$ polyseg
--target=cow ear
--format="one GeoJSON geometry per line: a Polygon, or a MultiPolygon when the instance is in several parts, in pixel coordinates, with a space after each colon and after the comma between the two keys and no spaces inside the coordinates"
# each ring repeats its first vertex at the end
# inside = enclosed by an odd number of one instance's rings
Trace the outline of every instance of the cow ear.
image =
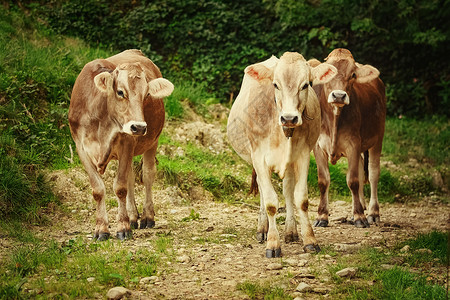
{"type": "Polygon", "coordinates": [[[244,72],[251,77],[259,82],[265,79],[269,79],[271,82],[273,79],[273,71],[262,64],[258,62],[258,64],[251,65],[245,68],[244,72]]]}
{"type": "Polygon", "coordinates": [[[311,73],[312,77],[311,80],[313,81],[313,85],[326,83],[333,79],[337,74],[338,72],[336,68],[332,65],[327,63],[322,63],[317,66],[313,68],[312,67],[311,73]]]}
{"type": "Polygon", "coordinates": [[[371,81],[378,77],[380,73],[379,70],[374,67],[370,65],[362,65],[358,64],[355,73],[356,77],[356,81],[359,83],[366,83],[371,81]]]}
{"type": "Polygon", "coordinates": [[[168,96],[171,95],[174,89],[174,85],[168,80],[164,78],[156,78],[158,79],[151,80],[149,84],[149,92],[152,97],[157,98],[163,98],[168,96]]]}
{"type": "Polygon", "coordinates": [[[112,88],[112,77],[110,73],[108,72],[102,72],[94,77],[94,82],[96,87],[102,92],[108,92],[106,91],[110,88],[112,88]]]}

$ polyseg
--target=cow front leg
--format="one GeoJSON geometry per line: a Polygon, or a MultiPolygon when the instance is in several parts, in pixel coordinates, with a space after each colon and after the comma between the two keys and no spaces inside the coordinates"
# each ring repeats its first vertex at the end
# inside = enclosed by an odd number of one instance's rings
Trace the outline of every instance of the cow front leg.
{"type": "Polygon", "coordinates": [[[276,223],[276,215],[278,208],[278,199],[275,191],[273,188],[271,181],[271,174],[265,163],[261,162],[260,164],[254,164],[261,196],[265,210],[267,214],[268,224],[267,238],[266,249],[266,257],[270,258],[279,257],[281,256],[281,248],[279,234],[277,230],[276,223]]]}
{"type": "Polygon", "coordinates": [[[293,164],[287,167],[283,181],[283,194],[285,198],[286,204],[286,209],[285,232],[285,242],[288,243],[295,242],[299,240],[299,236],[297,230],[297,226],[295,218],[294,190],[295,188],[295,176],[293,170],[293,164]]]}
{"type": "Polygon", "coordinates": [[[130,227],[133,229],[137,229],[138,225],[137,221],[139,217],[138,211],[137,208],[135,201],[134,189],[135,181],[135,177],[132,167],[129,173],[128,171],[128,179],[127,183],[128,189],[127,188],[126,207],[127,211],[130,222],[130,227]]]}
{"type": "Polygon", "coordinates": [[[295,204],[298,209],[299,213],[300,225],[303,241],[303,248],[305,252],[319,252],[320,248],[315,237],[311,224],[309,220],[308,211],[309,204],[308,199],[308,193],[307,180],[309,165],[310,156],[308,150],[301,154],[301,158],[294,164],[296,177],[296,182],[294,194],[295,196],[295,204]]]}
{"type": "MultiPolygon", "coordinates": [[[[257,234],[256,236],[257,240],[261,243],[264,243],[267,239],[268,228],[269,226],[267,214],[264,203],[264,199],[262,194],[260,192],[260,208],[258,218],[257,234]]],[[[259,189],[261,192],[261,188],[259,185],[259,189]]]]}
{"type": "Polygon", "coordinates": [[[369,178],[371,193],[368,216],[367,219],[370,224],[378,223],[380,220],[379,204],[378,199],[377,188],[379,180],[380,174],[380,164],[381,146],[369,149],[369,178]]]}
{"type": "Polygon", "coordinates": [[[119,158],[119,164],[117,174],[113,186],[115,192],[118,199],[117,227],[117,233],[116,235],[118,239],[123,240],[129,238],[131,238],[132,234],[129,218],[126,205],[127,200],[128,186],[129,173],[132,172],[131,166],[132,162],[132,150],[128,149],[129,150],[122,150],[122,157],[119,158]]]}
{"type": "Polygon", "coordinates": [[[361,203],[359,194],[360,190],[360,180],[359,173],[360,153],[355,152],[348,156],[348,162],[347,183],[348,186],[351,191],[352,197],[352,202],[354,219],[354,223],[356,227],[361,228],[371,227],[370,226],[366,218],[364,213],[364,209],[361,203]]]}
{"type": "Polygon", "coordinates": [[[328,158],[326,153],[316,144],[314,149],[314,153],[316,161],[318,176],[318,185],[320,193],[320,201],[318,209],[318,216],[314,223],[314,227],[327,227],[329,223],[328,220],[329,211],[328,207],[329,199],[330,174],[328,164],[328,158]]]}
{"type": "Polygon", "coordinates": [[[145,188],[146,194],[145,201],[143,207],[143,212],[140,223],[140,229],[149,228],[153,228],[155,225],[155,217],[154,206],[152,196],[152,186],[155,179],[156,173],[156,160],[155,156],[156,152],[156,144],[153,148],[147,151],[143,155],[143,180],[145,188]]]}

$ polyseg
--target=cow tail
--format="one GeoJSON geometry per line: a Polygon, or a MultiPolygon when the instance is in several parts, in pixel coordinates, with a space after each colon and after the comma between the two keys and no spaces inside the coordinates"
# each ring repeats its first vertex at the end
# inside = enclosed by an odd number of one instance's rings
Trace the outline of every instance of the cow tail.
{"type": "Polygon", "coordinates": [[[364,153],[364,171],[365,179],[365,183],[367,183],[369,178],[369,167],[368,169],[369,161],[369,153],[367,149],[364,153]]]}
{"type": "Polygon", "coordinates": [[[250,190],[248,194],[249,195],[251,195],[252,194],[256,196],[257,195],[259,191],[258,188],[257,179],[257,175],[255,169],[253,168],[252,174],[252,178],[250,190]]]}

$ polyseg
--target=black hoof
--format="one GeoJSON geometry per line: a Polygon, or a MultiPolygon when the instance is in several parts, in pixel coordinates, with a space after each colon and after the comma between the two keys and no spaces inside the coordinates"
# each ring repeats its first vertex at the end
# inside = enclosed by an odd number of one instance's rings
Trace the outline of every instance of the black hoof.
{"type": "Polygon", "coordinates": [[[357,228],[369,228],[370,226],[370,225],[367,220],[363,220],[359,219],[355,221],[354,224],[357,228]]]}
{"type": "Polygon", "coordinates": [[[155,225],[155,221],[153,220],[147,219],[149,220],[145,219],[142,219],[140,223],[140,229],[151,228],[153,228],[155,225]]]}
{"type": "Polygon", "coordinates": [[[327,227],[328,225],[328,220],[316,220],[314,223],[314,227],[327,227]]]}
{"type": "Polygon", "coordinates": [[[319,246],[320,245],[316,245],[310,244],[303,247],[303,248],[306,253],[319,253],[321,250],[319,246]]]}
{"type": "Polygon", "coordinates": [[[103,232],[99,233],[95,233],[94,235],[94,239],[98,241],[105,241],[109,239],[110,237],[110,233],[108,232],[103,232]]]}
{"type": "Polygon", "coordinates": [[[269,258],[274,258],[281,257],[281,248],[277,248],[279,249],[266,249],[266,257],[269,258]]]}
{"type": "Polygon", "coordinates": [[[285,241],[286,243],[290,243],[299,241],[299,237],[298,234],[294,234],[293,233],[285,235],[285,241]]]}
{"type": "Polygon", "coordinates": [[[371,224],[378,224],[380,221],[380,217],[375,215],[374,216],[370,215],[367,218],[368,223],[371,224]]]}
{"type": "Polygon", "coordinates": [[[139,227],[138,226],[138,222],[137,221],[133,221],[129,223],[131,224],[130,225],[131,229],[138,229],[139,227]]]}
{"type": "Polygon", "coordinates": [[[118,231],[116,235],[117,239],[122,240],[131,239],[132,237],[132,232],[130,231],[120,231],[119,233],[118,231]]]}
{"type": "Polygon", "coordinates": [[[259,242],[260,243],[264,243],[267,239],[267,233],[262,233],[258,232],[256,235],[256,237],[259,242]]]}

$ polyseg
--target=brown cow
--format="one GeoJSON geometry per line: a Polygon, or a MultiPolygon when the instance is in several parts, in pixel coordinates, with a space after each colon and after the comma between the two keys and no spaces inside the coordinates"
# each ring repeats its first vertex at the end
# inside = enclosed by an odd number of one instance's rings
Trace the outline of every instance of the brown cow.
{"type": "Polygon", "coordinates": [[[131,236],[131,227],[137,227],[138,214],[134,198],[134,175],[132,171],[132,160],[134,156],[143,154],[143,180],[146,191],[146,196],[140,228],[149,228],[154,226],[154,211],[151,191],[156,172],[155,155],[159,137],[164,124],[165,114],[163,98],[171,94],[174,88],[172,83],[162,77],[159,68],[138,50],[128,50],[106,59],[98,59],[86,64],[76,80],[72,93],[69,111],[69,119],[70,129],[80,158],[90,179],[97,210],[94,238],[101,240],[109,238],[108,220],[105,203],[105,186],[101,176],[111,160],[118,160],[119,164],[114,184],[114,190],[118,198],[117,237],[121,240],[131,236]]]}
{"type": "Polygon", "coordinates": [[[295,217],[295,209],[299,211],[301,232],[305,251],[320,251],[308,217],[308,205],[307,178],[311,151],[315,144],[320,130],[320,108],[316,95],[310,86],[310,82],[324,83],[331,79],[337,72],[333,66],[325,63],[313,68],[309,66],[303,56],[297,53],[286,52],[280,59],[273,57],[263,62],[246,67],[240,92],[230,111],[227,128],[228,137],[232,146],[241,157],[253,166],[260,193],[260,211],[258,221],[257,239],[262,243],[267,238],[266,257],[281,257],[281,246],[275,218],[278,207],[278,198],[271,182],[271,173],[276,172],[283,180],[283,194],[286,200],[286,209],[285,242],[291,242],[299,240],[295,217]]]}
{"type": "MultiPolygon", "coordinates": [[[[379,70],[369,65],[363,65],[356,63],[350,51],[345,49],[336,49],[327,56],[326,62],[337,68],[338,74],[328,83],[314,86],[320,102],[322,119],[321,133],[314,151],[318,170],[318,181],[320,193],[320,204],[318,210],[318,218],[315,222],[315,226],[324,227],[328,226],[328,194],[330,182],[330,175],[328,165],[328,159],[333,165],[343,156],[348,158],[347,184],[351,191],[352,195],[354,221],[355,227],[368,227],[380,219],[377,188],[380,172],[380,158],[385,126],[386,106],[385,87],[379,76],[379,70]],[[365,205],[363,194],[363,187],[365,179],[362,153],[365,153],[365,161],[368,153],[368,167],[371,195],[367,220],[364,213],[365,205]]],[[[310,61],[312,65],[320,63],[316,60],[310,61]]]]}

